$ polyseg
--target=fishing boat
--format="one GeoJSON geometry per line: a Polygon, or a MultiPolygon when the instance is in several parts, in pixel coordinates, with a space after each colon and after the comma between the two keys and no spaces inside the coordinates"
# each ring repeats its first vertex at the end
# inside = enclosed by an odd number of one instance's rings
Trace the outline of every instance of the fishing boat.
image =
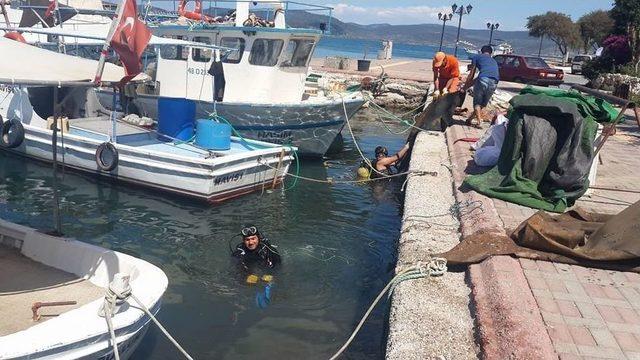
{"type": "Polygon", "coordinates": [[[42,358],[69,359],[113,359],[113,342],[104,313],[105,297],[109,287],[114,288],[120,283],[130,287],[131,294],[141,303],[134,301],[130,295],[126,302],[115,308],[111,320],[118,351],[122,359],[128,358],[134,351],[146,333],[151,319],[142,306],[153,316],[160,310],[162,297],[167,287],[168,281],[164,272],[157,267],[138,258],[71,239],[51,236],[27,227],[0,220],[0,359],[38,359],[42,358]]]}
{"type": "MultiPolygon", "coordinates": [[[[238,49],[222,59],[225,83],[222,91],[215,94],[216,77],[209,72],[213,60],[211,54],[194,48],[165,47],[157,50],[153,59],[148,59],[147,71],[153,81],[152,85],[138,86],[132,100],[138,113],[152,117],[157,116],[157,101],[159,97],[172,97],[192,99],[197,102],[197,117],[207,117],[214,111],[228,120],[244,137],[281,144],[291,144],[298,147],[301,155],[318,157],[324,155],[345,124],[345,119],[354,115],[365,101],[361,93],[310,93],[305,91],[310,59],[322,34],[321,30],[289,27],[286,19],[289,2],[257,1],[233,1],[224,3],[235,7],[229,16],[219,16],[221,9],[209,8],[206,16],[200,0],[196,1],[194,11],[187,11],[183,0],[177,6],[176,18],[170,20],[166,15],[155,20],[154,13],[145,15],[151,30],[157,36],[181,39],[238,49]],[[262,19],[255,14],[273,14],[273,20],[262,19]],[[249,8],[266,4],[267,9],[249,8]]],[[[109,91],[103,91],[101,101],[108,107],[109,91]]],[[[308,10],[326,10],[331,8],[310,5],[308,10]]]]}
{"type": "MultiPolygon", "coordinates": [[[[0,115],[4,120],[0,142],[0,149],[39,160],[50,162],[56,161],[67,167],[99,176],[212,202],[217,202],[258,190],[278,186],[288,170],[295,148],[232,137],[226,150],[213,150],[201,147],[191,142],[172,139],[153,130],[125,123],[119,118],[123,115],[106,110],[97,100],[93,82],[98,62],[51,51],[0,37],[0,50],[9,59],[23,59],[19,61],[4,62],[0,72],[0,104],[0,115]],[[59,142],[53,133],[61,129],[59,142]],[[59,106],[52,106],[55,99],[59,106]],[[58,127],[53,126],[55,117],[58,127]]],[[[107,63],[102,78],[102,85],[117,84],[124,75],[123,68],[107,63]]]]}
{"type": "MultiPolygon", "coordinates": [[[[196,1],[193,11],[187,10],[188,4],[183,0],[177,6],[177,11],[165,11],[167,4],[155,8],[147,1],[143,17],[155,35],[232,48],[237,50],[222,58],[223,74],[212,75],[210,71],[213,61],[212,52],[195,47],[175,46],[156,47],[144,57],[146,71],[150,76],[151,82],[128,91],[127,110],[142,116],[158,118],[158,99],[162,97],[193,99],[197,104],[196,117],[208,118],[213,112],[229,121],[243,137],[279,144],[288,144],[298,147],[300,155],[315,157],[323,156],[342,129],[346,119],[354,115],[366,101],[360,92],[344,93],[306,92],[306,82],[311,57],[324,31],[318,29],[296,28],[288,25],[286,17],[295,5],[309,11],[331,11],[330,7],[303,4],[295,2],[251,1],[223,1],[219,3],[234,9],[215,8],[203,9],[201,0],[196,1]],[[273,21],[262,19],[257,13],[269,18],[273,13],[273,21]],[[215,90],[216,83],[224,89],[215,90]],[[219,16],[218,12],[232,15],[219,16]]],[[[78,30],[86,35],[98,33],[102,23],[103,37],[107,33],[108,21],[96,22],[90,27],[89,20],[68,26],[64,23],[63,31],[78,30]]],[[[110,88],[101,88],[98,95],[102,105],[108,109],[112,107],[112,93],[110,88]]],[[[82,54],[82,45],[91,48],[89,41],[65,41],[67,50],[82,54]]],[[[18,11],[33,18],[36,10],[42,11],[42,6],[20,5],[18,11]]],[[[101,4],[99,8],[78,10],[78,18],[90,13],[101,14],[106,11],[101,4]]],[[[64,14],[76,8],[77,0],[60,0],[71,5],[61,10],[64,14]]],[[[40,44],[58,46],[51,42],[51,37],[46,35],[35,40],[40,44]]],[[[94,54],[100,49],[93,46],[94,54]]]]}

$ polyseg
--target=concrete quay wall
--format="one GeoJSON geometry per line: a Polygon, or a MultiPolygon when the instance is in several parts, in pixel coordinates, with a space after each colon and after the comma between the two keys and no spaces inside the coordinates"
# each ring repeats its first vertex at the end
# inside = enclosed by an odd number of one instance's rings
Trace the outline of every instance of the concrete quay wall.
{"type": "MultiPolygon", "coordinates": [[[[394,360],[429,359],[477,359],[479,351],[474,339],[474,321],[469,307],[471,291],[465,280],[464,268],[462,272],[448,271],[444,276],[405,281],[399,284],[393,295],[390,309],[386,359],[394,360]]],[[[453,179],[450,170],[450,162],[444,133],[423,131],[419,134],[414,145],[410,167],[410,171],[436,171],[438,176],[409,176],[406,188],[402,230],[398,246],[397,271],[420,261],[427,262],[430,254],[445,252],[459,242],[460,236],[458,219],[451,214],[450,209],[455,203],[453,192],[453,179]]]]}

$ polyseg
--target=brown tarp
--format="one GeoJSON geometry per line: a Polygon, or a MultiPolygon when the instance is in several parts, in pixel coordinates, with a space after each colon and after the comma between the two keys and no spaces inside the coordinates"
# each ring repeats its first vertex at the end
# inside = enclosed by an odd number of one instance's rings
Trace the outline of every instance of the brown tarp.
{"type": "Polygon", "coordinates": [[[493,255],[512,255],[519,257],[618,270],[640,272],[640,200],[615,216],[591,213],[578,209],[556,216],[552,216],[543,211],[539,211],[521,224],[510,236],[493,233],[477,233],[466,238],[454,248],[441,255],[447,259],[450,264],[466,264],[477,263],[493,255]]]}

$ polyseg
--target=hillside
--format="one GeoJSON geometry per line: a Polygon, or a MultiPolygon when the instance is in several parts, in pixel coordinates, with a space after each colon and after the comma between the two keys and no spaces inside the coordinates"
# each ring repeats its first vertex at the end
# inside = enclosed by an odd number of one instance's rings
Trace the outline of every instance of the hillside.
{"type": "MultiPolygon", "coordinates": [[[[388,39],[409,44],[439,45],[442,26],[437,24],[398,25],[380,24],[363,25],[352,23],[345,23],[333,17],[331,21],[331,35],[341,37],[357,39],[376,40],[388,39]]],[[[523,53],[538,53],[539,39],[529,36],[527,31],[495,31],[493,44],[499,41],[505,41],[511,44],[516,52],[523,53]]],[[[303,11],[289,11],[287,21],[291,27],[319,28],[321,23],[328,23],[328,17],[303,11]]],[[[461,29],[460,40],[469,42],[479,47],[487,43],[489,39],[489,30],[461,29]]],[[[444,44],[454,44],[458,27],[450,26],[445,26],[444,44]]],[[[552,54],[556,48],[552,43],[546,40],[543,44],[543,53],[552,54]]]]}

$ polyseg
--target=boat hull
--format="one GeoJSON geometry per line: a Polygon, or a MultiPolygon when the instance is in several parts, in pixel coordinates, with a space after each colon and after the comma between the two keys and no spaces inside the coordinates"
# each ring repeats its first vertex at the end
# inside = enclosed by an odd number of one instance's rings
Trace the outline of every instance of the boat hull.
{"type": "MultiPolygon", "coordinates": [[[[84,279],[106,292],[106,288],[113,280],[116,273],[121,273],[129,277],[132,294],[155,316],[160,311],[162,297],[168,285],[168,279],[162,270],[143,260],[121,253],[71,239],[51,236],[34,229],[0,220],[0,246],[11,248],[30,260],[84,279]]],[[[105,319],[99,315],[105,296],[96,295],[95,300],[60,314],[43,322],[35,323],[27,328],[0,337],[0,359],[114,359],[111,339],[105,319]]],[[[112,319],[116,340],[121,358],[126,359],[130,357],[143,339],[152,322],[150,317],[137,306],[131,306],[135,303],[130,297],[125,305],[119,306],[112,319]]],[[[43,290],[47,288],[37,284],[34,288],[24,287],[21,292],[37,291],[44,297],[43,290]]],[[[59,284],[53,281],[54,287],[65,287],[69,282],[59,284]]],[[[45,283],[51,279],[41,278],[45,283]]],[[[10,290],[6,295],[11,296],[10,290]]]]}
{"type": "MultiPolygon", "coordinates": [[[[224,118],[245,138],[277,144],[293,145],[298,148],[298,154],[307,157],[322,157],[327,151],[344,126],[345,122],[345,113],[350,118],[361,108],[365,101],[361,96],[354,94],[344,96],[344,107],[342,98],[316,102],[310,101],[304,101],[297,104],[261,104],[239,103],[217,103],[214,108],[214,103],[203,101],[196,101],[196,117],[201,118],[209,118],[214,111],[224,118]]],[[[158,96],[139,94],[133,101],[140,114],[156,119],[158,118],[158,96]]],[[[112,101],[111,92],[107,90],[100,90],[98,98],[103,106],[110,108],[112,101]]]]}
{"type": "MultiPolygon", "coordinates": [[[[119,154],[118,165],[113,171],[100,171],[96,163],[95,156],[97,148],[103,141],[64,133],[64,148],[61,136],[57,147],[58,162],[66,167],[104,177],[210,202],[216,203],[261,189],[275,186],[279,184],[288,170],[291,158],[288,154],[282,157],[282,161],[278,172],[270,167],[277,168],[280,161],[280,152],[269,151],[265,152],[258,151],[251,155],[220,157],[217,162],[200,162],[147,152],[139,151],[130,146],[115,144],[119,154]],[[268,163],[271,167],[260,165],[259,161],[268,163]]],[[[21,145],[13,149],[2,148],[19,155],[47,162],[52,162],[52,131],[24,125],[25,139],[21,145]]]]}

